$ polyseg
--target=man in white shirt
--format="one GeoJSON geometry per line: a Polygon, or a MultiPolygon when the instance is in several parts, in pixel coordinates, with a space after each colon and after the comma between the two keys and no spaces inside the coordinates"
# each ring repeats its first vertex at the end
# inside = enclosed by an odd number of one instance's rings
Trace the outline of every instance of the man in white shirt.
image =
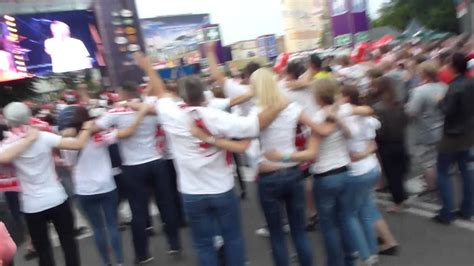
{"type": "MultiPolygon", "coordinates": [[[[177,211],[177,204],[172,194],[172,185],[167,175],[169,170],[161,153],[156,148],[156,134],[160,124],[154,116],[147,116],[140,124],[135,134],[128,138],[120,140],[119,148],[122,159],[123,185],[128,188],[126,192],[129,201],[133,217],[132,222],[132,230],[136,259],[138,263],[145,263],[153,260],[148,249],[148,237],[146,231],[148,215],[147,214],[149,189],[151,185],[163,223],[169,246],[168,254],[177,254],[181,248],[179,238],[179,217],[177,211]]],[[[96,126],[101,129],[115,127],[119,129],[129,127],[133,122],[136,111],[126,107],[112,109],[105,115],[96,120],[96,126]]],[[[119,95],[121,99],[129,102],[138,101],[139,96],[135,86],[129,84],[119,89],[119,95]]]]}
{"type": "Polygon", "coordinates": [[[53,37],[46,40],[44,44],[46,53],[51,56],[52,66],[52,72],[57,73],[69,72],[92,68],[92,65],[90,55],[86,47],[82,41],[71,37],[70,28],[66,23],[58,21],[53,21],[51,24],[51,30],[53,37]]]}
{"type": "Polygon", "coordinates": [[[224,240],[225,256],[226,264],[240,266],[245,265],[245,253],[240,221],[240,213],[238,201],[233,191],[234,183],[233,171],[228,151],[242,152],[250,144],[250,140],[235,141],[227,140],[233,138],[252,138],[258,136],[260,129],[268,126],[284,106],[265,110],[257,116],[241,117],[218,110],[214,108],[206,107],[203,85],[199,79],[194,77],[184,79],[181,83],[180,94],[183,100],[178,99],[168,92],[163,82],[154,70],[148,58],[140,54],[136,54],[136,60],[149,77],[152,86],[159,100],[156,106],[156,111],[170,141],[172,151],[179,175],[179,189],[182,195],[185,210],[193,237],[194,245],[197,249],[199,265],[206,266],[218,266],[218,259],[214,247],[213,239],[216,234],[221,234],[224,240]],[[194,126],[198,127],[216,137],[209,137],[205,142],[191,135],[190,128],[194,126]]]}

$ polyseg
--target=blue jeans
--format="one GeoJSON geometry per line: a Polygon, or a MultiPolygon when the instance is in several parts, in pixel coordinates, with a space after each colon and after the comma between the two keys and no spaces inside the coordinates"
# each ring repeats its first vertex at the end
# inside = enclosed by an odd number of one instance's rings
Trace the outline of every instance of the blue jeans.
{"type": "Polygon", "coordinates": [[[359,256],[363,261],[367,260],[370,256],[377,254],[377,242],[374,227],[374,205],[372,197],[372,190],[380,176],[380,172],[377,168],[373,170],[360,176],[348,176],[345,183],[345,188],[342,196],[343,200],[342,210],[343,231],[346,253],[346,265],[356,265],[356,257],[350,255],[355,253],[353,252],[358,252],[359,256]]]}
{"type": "Polygon", "coordinates": [[[132,220],[131,224],[134,248],[137,260],[144,260],[150,256],[148,248],[149,244],[146,229],[149,223],[148,207],[149,189],[152,188],[164,227],[165,232],[170,250],[178,250],[181,248],[179,238],[179,225],[178,203],[172,192],[174,190],[166,161],[162,160],[156,160],[151,162],[139,165],[127,166],[122,167],[124,177],[122,180],[123,186],[127,188],[126,190],[132,214],[132,220]]]}
{"type": "Polygon", "coordinates": [[[124,259],[121,240],[121,235],[118,228],[117,219],[118,196],[116,189],[114,191],[102,194],[92,195],[78,195],[77,197],[92,227],[97,248],[105,265],[111,264],[109,253],[109,247],[107,239],[107,236],[109,236],[110,243],[116,258],[116,263],[120,264],[124,262],[124,259]]]}
{"type": "Polygon", "coordinates": [[[192,195],[188,194],[182,194],[184,210],[190,227],[194,245],[198,256],[199,265],[204,266],[218,266],[219,264],[217,251],[214,246],[214,238],[217,232],[222,235],[224,242],[225,266],[245,266],[245,257],[244,242],[241,227],[241,222],[239,201],[233,190],[229,191],[221,194],[192,195]]]}
{"type": "Polygon", "coordinates": [[[455,220],[455,216],[453,212],[455,210],[453,186],[452,181],[449,175],[449,169],[453,164],[457,163],[463,182],[463,198],[460,211],[463,217],[467,218],[471,218],[474,213],[473,204],[474,206],[474,177],[472,172],[468,168],[470,157],[470,151],[468,150],[452,153],[439,153],[438,156],[437,166],[438,184],[442,202],[442,208],[440,211],[440,218],[448,222],[455,220]]]}
{"type": "Polygon", "coordinates": [[[313,192],[320,219],[320,224],[326,251],[327,266],[339,266],[344,265],[344,254],[342,244],[341,209],[345,208],[343,199],[345,183],[348,177],[348,172],[321,177],[314,177],[313,188],[313,192]]]}
{"type": "Polygon", "coordinates": [[[301,178],[302,172],[297,168],[290,168],[267,174],[261,174],[258,184],[258,190],[261,207],[264,213],[270,234],[274,265],[279,266],[289,266],[289,260],[286,236],[282,228],[284,224],[282,220],[283,204],[286,208],[287,216],[291,231],[292,239],[298,255],[300,266],[308,266],[312,265],[312,256],[309,239],[305,230],[305,212],[304,189],[301,178]]]}

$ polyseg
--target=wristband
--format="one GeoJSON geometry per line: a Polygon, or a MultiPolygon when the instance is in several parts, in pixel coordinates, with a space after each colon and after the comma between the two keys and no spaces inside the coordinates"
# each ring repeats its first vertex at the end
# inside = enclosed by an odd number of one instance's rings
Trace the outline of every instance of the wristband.
{"type": "Polygon", "coordinates": [[[291,154],[284,154],[282,158],[282,162],[290,162],[291,160],[291,154]]]}

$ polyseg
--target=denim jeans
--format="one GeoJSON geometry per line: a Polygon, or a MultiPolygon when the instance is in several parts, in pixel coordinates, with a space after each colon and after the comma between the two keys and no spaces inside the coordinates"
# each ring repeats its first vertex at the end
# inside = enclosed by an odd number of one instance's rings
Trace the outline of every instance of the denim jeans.
{"type": "Polygon", "coordinates": [[[304,189],[301,178],[302,172],[297,168],[290,168],[267,174],[261,174],[258,184],[258,190],[260,202],[269,229],[271,242],[274,265],[279,266],[289,266],[289,260],[286,236],[283,230],[283,222],[282,218],[283,206],[286,207],[287,216],[291,231],[292,239],[298,255],[300,265],[304,266],[308,266],[312,265],[312,256],[309,239],[305,230],[305,212],[304,189]]]}
{"type": "Polygon", "coordinates": [[[177,212],[177,203],[171,192],[173,189],[165,160],[156,160],[141,165],[127,166],[122,167],[124,177],[122,181],[127,190],[127,194],[132,214],[132,224],[131,222],[133,241],[137,261],[138,260],[144,260],[150,256],[148,248],[149,244],[146,229],[148,222],[148,202],[149,188],[152,187],[161,218],[164,224],[164,229],[170,249],[177,250],[181,249],[179,237],[179,216],[177,212]]]}
{"type": "Polygon", "coordinates": [[[455,219],[453,211],[455,211],[453,186],[451,178],[449,175],[449,170],[452,165],[457,163],[463,182],[463,198],[460,211],[463,217],[470,218],[474,215],[474,193],[473,195],[474,187],[474,177],[472,172],[468,168],[470,153],[469,149],[464,151],[449,153],[439,153],[438,156],[437,166],[438,184],[442,202],[442,208],[440,212],[441,219],[449,222],[455,219]]]}
{"type": "Polygon", "coordinates": [[[321,177],[314,177],[313,188],[313,192],[320,219],[320,224],[326,251],[327,266],[339,266],[344,265],[344,255],[342,246],[341,209],[345,208],[343,199],[345,183],[348,177],[348,172],[321,177]]]}
{"type": "Polygon", "coordinates": [[[116,258],[116,263],[121,264],[124,262],[121,235],[118,228],[117,218],[118,195],[116,190],[107,193],[94,195],[78,195],[77,198],[87,216],[93,230],[96,245],[104,264],[107,265],[111,264],[109,252],[109,241],[107,241],[107,235],[109,238],[111,246],[116,258]]]}
{"type": "Polygon", "coordinates": [[[342,215],[343,237],[346,254],[346,265],[356,265],[356,257],[350,255],[358,252],[359,257],[364,261],[373,255],[377,254],[376,246],[377,242],[374,227],[374,209],[370,208],[373,205],[372,190],[380,176],[380,170],[376,168],[365,174],[358,176],[348,176],[345,183],[345,188],[342,197],[343,204],[341,209],[342,215]]]}
{"type": "Polygon", "coordinates": [[[190,227],[194,245],[197,252],[199,265],[204,266],[219,266],[218,255],[214,245],[214,238],[217,233],[222,235],[224,242],[225,266],[245,266],[245,257],[244,242],[241,227],[241,221],[239,201],[233,190],[220,194],[212,194],[198,195],[182,194],[184,210],[190,227]]]}

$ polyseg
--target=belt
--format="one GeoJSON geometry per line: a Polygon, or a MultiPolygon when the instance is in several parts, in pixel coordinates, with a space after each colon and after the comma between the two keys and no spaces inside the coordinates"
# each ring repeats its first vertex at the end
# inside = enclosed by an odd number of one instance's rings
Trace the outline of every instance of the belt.
{"type": "Polygon", "coordinates": [[[299,166],[297,165],[292,167],[279,169],[274,171],[262,173],[259,173],[259,177],[262,178],[266,176],[274,175],[274,174],[286,172],[294,170],[299,170],[299,166]]]}
{"type": "Polygon", "coordinates": [[[335,175],[347,172],[348,171],[348,167],[346,166],[343,167],[334,169],[323,173],[315,174],[314,173],[314,177],[320,179],[318,178],[323,178],[327,176],[335,175]]]}

